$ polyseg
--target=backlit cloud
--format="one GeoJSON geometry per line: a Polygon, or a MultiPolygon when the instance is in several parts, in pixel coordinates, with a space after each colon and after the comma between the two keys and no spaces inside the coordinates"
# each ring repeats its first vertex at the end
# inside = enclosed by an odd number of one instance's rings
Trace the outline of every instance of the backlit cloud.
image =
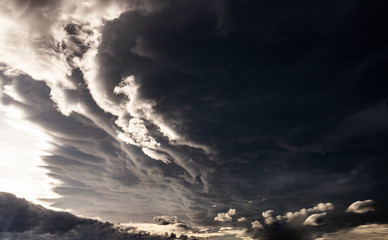
{"type": "Polygon", "coordinates": [[[358,201],[357,201],[351,204],[346,210],[346,212],[351,213],[356,213],[361,214],[366,213],[371,211],[375,211],[375,203],[374,201],[369,199],[370,200],[358,201]]]}
{"type": "Polygon", "coordinates": [[[324,212],[325,213],[313,214],[306,219],[303,223],[304,225],[319,226],[323,225],[324,223],[323,224],[323,219],[327,214],[324,212]]]}

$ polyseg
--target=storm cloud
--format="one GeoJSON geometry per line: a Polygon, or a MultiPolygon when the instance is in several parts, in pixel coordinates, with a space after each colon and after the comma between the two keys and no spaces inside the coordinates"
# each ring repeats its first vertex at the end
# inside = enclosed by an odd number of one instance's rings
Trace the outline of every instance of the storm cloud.
{"type": "Polygon", "coordinates": [[[31,1],[1,2],[0,75],[1,107],[11,121],[25,120],[47,136],[45,153],[41,156],[47,176],[56,182],[51,190],[59,197],[55,199],[39,199],[54,207],[71,210],[76,214],[99,218],[113,222],[154,222],[167,225],[177,224],[180,220],[197,224],[213,234],[218,234],[219,227],[233,236],[250,236],[276,240],[287,235],[308,239],[355,228],[360,225],[386,223],[388,195],[384,190],[388,182],[387,147],[388,140],[387,75],[388,37],[386,27],[388,9],[385,3],[356,0],[315,2],[311,1],[253,1],[157,0],[63,1],[31,1]],[[373,199],[375,204],[357,201],[359,199],[373,199]],[[229,227],[238,229],[239,233],[233,233],[229,227]]]}

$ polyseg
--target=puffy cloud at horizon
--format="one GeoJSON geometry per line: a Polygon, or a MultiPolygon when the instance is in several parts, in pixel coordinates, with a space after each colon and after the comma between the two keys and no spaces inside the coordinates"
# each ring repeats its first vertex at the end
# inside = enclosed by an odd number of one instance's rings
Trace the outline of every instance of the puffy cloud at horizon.
{"type": "Polygon", "coordinates": [[[216,217],[214,217],[214,219],[215,221],[226,222],[232,221],[232,217],[236,214],[236,210],[231,208],[231,209],[227,210],[229,211],[225,213],[218,213],[216,217]]]}
{"type": "Polygon", "coordinates": [[[316,212],[324,212],[329,211],[334,209],[334,208],[333,204],[328,202],[329,203],[320,203],[313,207],[309,208],[303,208],[298,211],[294,212],[287,212],[286,214],[282,215],[278,215],[274,216],[274,210],[269,210],[262,212],[262,216],[266,225],[270,225],[274,223],[281,223],[285,222],[287,223],[291,222],[295,220],[303,220],[311,216],[308,216],[308,214],[316,212]]]}
{"type": "MultiPolygon", "coordinates": [[[[359,227],[362,226],[372,219],[380,223],[382,228],[384,227],[384,223],[387,217],[383,215],[365,218],[361,216],[357,218],[351,216],[343,209],[334,208],[333,203],[320,203],[315,206],[310,208],[303,208],[297,212],[289,212],[283,215],[274,216],[274,210],[263,211],[259,219],[251,222],[250,230],[253,236],[259,239],[283,239],[287,238],[296,239],[312,239],[316,240],[331,239],[342,239],[341,237],[353,236],[359,234],[360,237],[364,236],[364,232],[357,232],[359,227]],[[352,234],[347,234],[348,232],[352,234]]],[[[381,236],[382,232],[381,230],[375,233],[377,237],[381,236]]]]}
{"type": "MultiPolygon", "coordinates": [[[[299,239],[313,239],[335,232],[339,234],[364,224],[384,224],[388,222],[388,194],[383,190],[388,183],[387,157],[388,127],[387,89],[388,37],[384,29],[388,10],[385,3],[371,3],[360,0],[330,1],[323,3],[282,1],[278,4],[266,1],[196,0],[108,0],[62,1],[32,0],[10,1],[0,0],[0,110],[6,119],[0,129],[7,129],[7,123],[13,122],[22,129],[34,129],[44,137],[35,139],[40,156],[35,167],[46,177],[51,195],[42,195],[36,199],[57,209],[70,209],[75,215],[95,217],[112,222],[147,224],[156,229],[190,229],[192,237],[280,239],[286,235],[299,239]]],[[[0,169],[1,176],[17,178],[19,171],[31,171],[16,159],[11,167],[0,169]]],[[[27,146],[15,143],[22,153],[27,146]]]]}

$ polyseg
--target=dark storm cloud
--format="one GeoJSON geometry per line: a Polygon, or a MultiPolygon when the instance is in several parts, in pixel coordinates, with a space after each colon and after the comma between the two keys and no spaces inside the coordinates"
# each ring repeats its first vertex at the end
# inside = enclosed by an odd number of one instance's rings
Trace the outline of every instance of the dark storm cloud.
{"type": "MultiPolygon", "coordinates": [[[[3,77],[3,86],[11,86],[25,101],[14,98],[11,90],[4,92],[3,103],[23,109],[28,119],[42,126],[53,139],[52,155],[44,157],[51,176],[63,182],[53,190],[61,195],[55,206],[74,209],[89,215],[100,215],[119,221],[137,220],[150,221],[153,216],[167,214],[191,219],[206,225],[225,224],[212,220],[219,214],[231,208],[238,210],[236,218],[245,217],[250,220],[239,224],[250,227],[258,212],[272,210],[279,213],[298,212],[301,206],[313,206],[320,202],[329,202],[343,206],[360,199],[372,199],[381,203],[387,202],[388,196],[382,189],[386,186],[388,173],[386,144],[388,140],[387,75],[388,51],[386,25],[387,8],[384,4],[353,0],[317,2],[311,1],[171,1],[133,1],[131,9],[97,27],[85,19],[72,20],[61,25],[62,37],[58,48],[65,60],[69,84],[74,88],[50,84],[49,78],[44,82],[33,81],[25,69],[25,75],[3,77]]],[[[321,228],[332,231],[353,227],[366,222],[343,220],[359,216],[347,216],[328,212],[321,227],[279,224],[264,229],[261,236],[265,239],[280,239],[283,233],[292,237],[304,232],[310,237],[321,228]],[[331,218],[336,225],[327,223],[331,218]]],[[[388,208],[384,207],[367,218],[372,222],[384,223],[388,208]]],[[[98,1],[95,17],[105,5],[98,1]]]]}
{"type": "MultiPolygon", "coordinates": [[[[370,4],[360,1],[314,3],[310,2],[283,2],[278,4],[265,1],[247,2],[219,1],[215,3],[204,1],[168,1],[163,8],[148,14],[136,11],[126,13],[105,25],[98,57],[106,89],[113,89],[125,76],[133,75],[140,86],[139,92],[143,98],[158,103],[153,107],[169,121],[178,132],[182,132],[193,141],[216,149],[219,154],[211,159],[218,164],[217,169],[210,177],[212,196],[224,204],[228,202],[245,206],[242,201],[267,198],[262,204],[269,207],[287,204],[289,208],[293,203],[310,204],[319,201],[336,199],[345,192],[347,201],[351,201],[363,195],[387,199],[386,195],[377,189],[386,183],[386,152],[388,113],[385,103],[388,96],[382,89],[386,88],[387,36],[383,29],[386,8],[384,3],[370,4]]],[[[204,163],[198,158],[196,166],[204,163]]]]}
{"type": "MultiPolygon", "coordinates": [[[[61,184],[52,189],[63,197],[54,202],[53,206],[71,209],[75,208],[84,215],[101,216],[121,222],[127,222],[133,219],[145,221],[151,221],[154,215],[166,213],[165,206],[158,206],[159,201],[167,201],[177,209],[184,209],[186,203],[190,205],[196,205],[195,198],[190,191],[190,184],[183,179],[175,179],[175,174],[185,174],[179,167],[170,165],[166,166],[144,156],[138,149],[119,142],[115,139],[115,128],[109,121],[109,117],[98,108],[83,87],[69,101],[77,101],[83,104],[88,113],[84,115],[76,113],[66,116],[57,111],[56,105],[50,98],[50,90],[44,82],[35,81],[27,76],[10,77],[2,76],[2,86],[12,86],[13,91],[22,97],[18,101],[4,93],[2,100],[4,105],[22,110],[26,118],[44,129],[50,137],[50,155],[42,157],[49,176],[60,181],[61,184]],[[125,209],[129,201],[134,201],[134,208],[125,209]],[[138,209],[146,210],[139,215],[138,209]],[[119,211],[122,207],[126,211],[119,211]]],[[[180,216],[185,216],[180,212],[180,216]]]]}
{"type": "Polygon", "coordinates": [[[173,235],[167,236],[163,236],[151,235],[145,232],[141,232],[134,228],[120,226],[116,228],[112,223],[104,222],[92,219],[78,217],[69,213],[49,210],[8,193],[0,193],[0,238],[5,239],[65,239],[69,240],[74,239],[102,239],[111,240],[118,239],[122,240],[127,239],[175,239],[173,235]]]}

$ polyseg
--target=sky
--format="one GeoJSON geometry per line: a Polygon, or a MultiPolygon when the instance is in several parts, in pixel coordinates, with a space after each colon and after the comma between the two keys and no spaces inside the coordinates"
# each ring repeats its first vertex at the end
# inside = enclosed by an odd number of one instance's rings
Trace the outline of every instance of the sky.
{"type": "Polygon", "coordinates": [[[208,239],[296,239],[313,240],[336,239],[383,239],[388,233],[388,149],[388,67],[388,5],[382,1],[345,0],[341,1],[229,0],[83,0],[26,0],[6,1],[0,0],[0,150],[2,154],[0,165],[0,236],[5,239],[208,239]]]}

